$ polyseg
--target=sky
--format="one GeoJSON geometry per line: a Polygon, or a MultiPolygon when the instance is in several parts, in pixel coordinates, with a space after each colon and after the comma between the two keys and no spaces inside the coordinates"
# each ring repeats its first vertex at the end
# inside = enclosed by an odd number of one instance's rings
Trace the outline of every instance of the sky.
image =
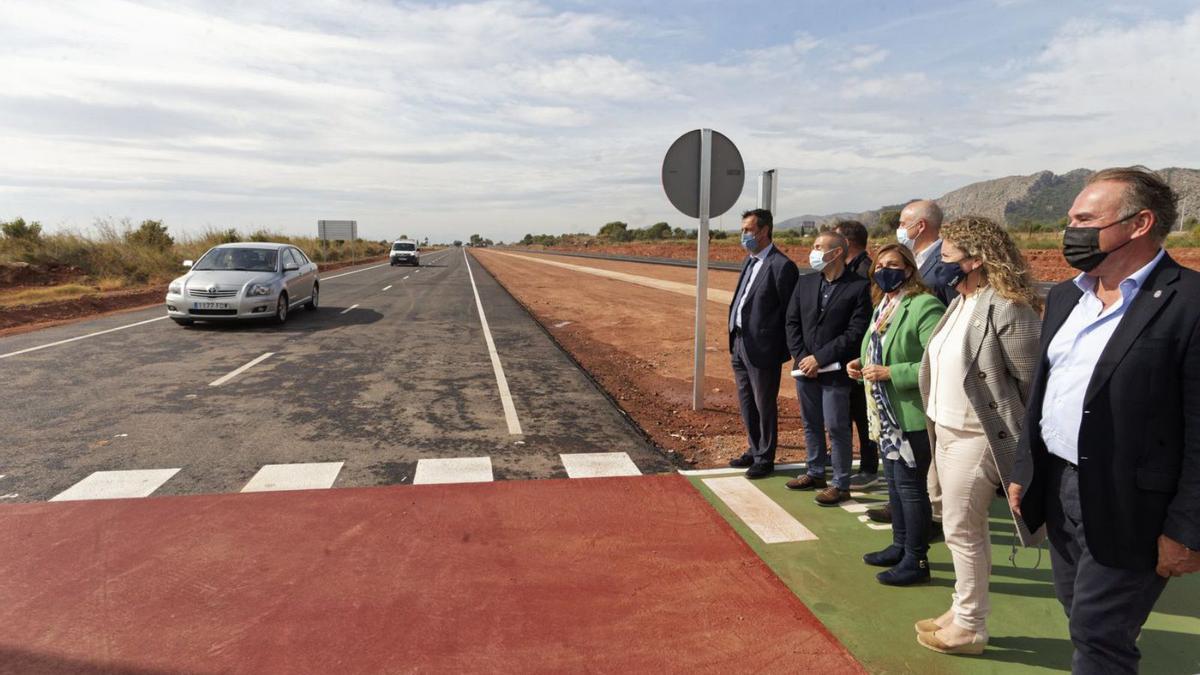
{"type": "Polygon", "coordinates": [[[98,219],[162,219],[176,235],[233,227],[315,236],[318,219],[355,219],[362,237],[383,240],[405,234],[441,243],[478,233],[499,242],[528,233],[596,232],[607,221],[697,227],[670,206],[659,181],[663,156],[675,138],[692,129],[710,127],[733,139],[746,162],[747,182],[741,200],[713,226],[735,229],[740,211],[755,206],[757,173],[775,168],[780,176],[777,218],[869,209],[918,197],[935,197],[974,181],[1039,171],[1140,164],[1155,168],[1200,165],[1200,10],[1196,2],[1025,0],[787,2],[504,0],[428,3],[373,0],[270,0],[260,1],[0,0],[0,221],[20,216],[54,230],[86,230],[98,219]]]}

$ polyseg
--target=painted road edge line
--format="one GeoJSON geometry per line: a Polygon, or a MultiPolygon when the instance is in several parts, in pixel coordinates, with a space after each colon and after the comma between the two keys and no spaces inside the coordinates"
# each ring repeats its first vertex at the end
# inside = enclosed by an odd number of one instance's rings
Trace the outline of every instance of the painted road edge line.
{"type": "Polygon", "coordinates": [[[382,263],[380,264],[344,273],[326,277],[320,277],[319,281],[325,281],[351,275],[388,265],[391,263],[382,263]]]}
{"type": "Polygon", "coordinates": [[[168,316],[161,316],[155,318],[109,329],[74,337],[43,345],[28,348],[4,354],[0,354],[0,359],[6,358],[65,344],[118,331],[159,321],[169,318],[168,316]]]}
{"type": "Polygon", "coordinates": [[[220,378],[210,383],[209,386],[212,387],[220,386],[237,376],[270,357],[275,353],[269,352],[258,357],[220,378]]]}
{"type": "Polygon", "coordinates": [[[741,476],[726,477],[705,479],[701,481],[720,499],[766,544],[809,541],[818,540],[817,536],[748,480],[741,476]]]}
{"type": "Polygon", "coordinates": [[[522,431],[509,388],[487,320],[473,275],[467,253],[464,248],[463,254],[471,283],[480,319],[502,402],[509,433],[513,435],[522,435],[522,431]]]}
{"type": "Polygon", "coordinates": [[[339,313],[341,314],[345,314],[355,309],[360,306],[358,304],[354,304],[339,313]]]}
{"type": "MultiPolygon", "coordinates": [[[[679,470],[678,473],[685,476],[696,476],[719,475],[739,473],[744,473],[746,469],[740,468],[727,467],[723,468],[684,470],[679,470]]],[[[794,464],[778,464],[773,467],[777,471],[783,471],[800,470],[806,468],[806,463],[798,463],[794,464]]]]}

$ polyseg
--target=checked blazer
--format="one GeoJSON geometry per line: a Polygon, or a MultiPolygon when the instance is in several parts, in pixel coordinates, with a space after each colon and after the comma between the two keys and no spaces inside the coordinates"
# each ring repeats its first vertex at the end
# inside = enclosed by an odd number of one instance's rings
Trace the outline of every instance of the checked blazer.
{"type": "MultiPolygon", "coordinates": [[[[980,295],[969,322],[961,354],[966,366],[965,393],[984,430],[1005,491],[1012,480],[1030,389],[1038,363],[1041,319],[1033,307],[1001,297],[989,286],[976,291],[980,295]]],[[[928,405],[931,375],[930,355],[927,349],[922,361],[918,377],[923,405],[928,405]]],[[[1020,539],[1025,546],[1036,544],[1044,537],[1044,531],[1032,534],[1021,518],[1013,514],[1020,539]]],[[[935,335],[942,330],[947,320],[964,300],[956,296],[934,331],[935,335]]],[[[934,425],[928,423],[931,448],[936,448],[934,425]]]]}

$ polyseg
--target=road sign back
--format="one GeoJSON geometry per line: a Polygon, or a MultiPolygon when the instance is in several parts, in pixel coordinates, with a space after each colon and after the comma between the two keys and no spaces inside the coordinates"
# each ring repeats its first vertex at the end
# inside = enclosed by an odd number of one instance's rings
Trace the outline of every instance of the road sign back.
{"type": "MultiPolygon", "coordinates": [[[[701,131],[697,129],[680,136],[668,150],[662,166],[662,183],[669,200],[680,211],[691,218],[700,218],[700,182],[701,131]]],[[[745,180],[743,160],[737,147],[725,136],[713,130],[711,145],[711,192],[709,216],[716,217],[730,209],[741,195],[745,180]]]]}

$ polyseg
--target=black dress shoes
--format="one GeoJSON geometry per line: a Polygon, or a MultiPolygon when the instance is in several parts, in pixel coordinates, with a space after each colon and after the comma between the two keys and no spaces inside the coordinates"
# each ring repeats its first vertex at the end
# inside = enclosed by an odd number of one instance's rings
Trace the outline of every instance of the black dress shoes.
{"type": "Polygon", "coordinates": [[[755,464],[749,467],[745,474],[748,479],[759,479],[771,476],[774,472],[774,468],[773,464],[760,463],[762,464],[755,464]]]}
{"type": "Polygon", "coordinates": [[[753,458],[746,454],[744,454],[736,458],[729,460],[729,466],[733,468],[749,468],[753,466],[754,462],[753,458]]]}

